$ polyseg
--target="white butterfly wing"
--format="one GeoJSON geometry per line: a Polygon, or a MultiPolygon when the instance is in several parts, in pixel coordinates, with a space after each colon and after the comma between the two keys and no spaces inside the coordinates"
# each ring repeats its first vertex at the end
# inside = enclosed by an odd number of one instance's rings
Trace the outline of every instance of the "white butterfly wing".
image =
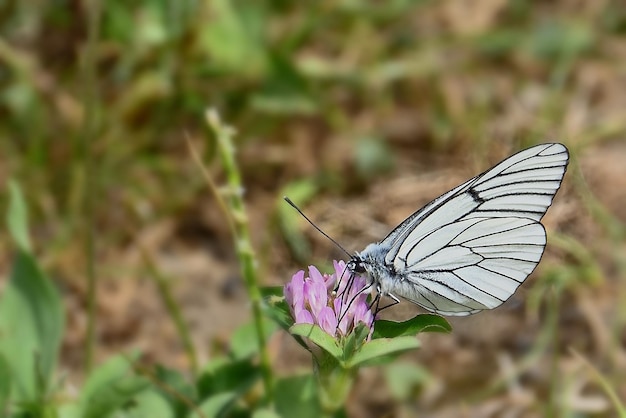
{"type": "Polygon", "coordinates": [[[568,153],[565,145],[553,143],[539,145],[520,152],[434,200],[408,218],[378,244],[389,249],[384,260],[402,280],[395,280],[387,286],[391,293],[406,298],[432,311],[447,315],[468,315],[484,309],[493,309],[507,300],[534,269],[540,260],[546,244],[545,230],[539,222],[547,210],[562,181],[568,162],[568,153]]]}
{"type": "Polygon", "coordinates": [[[466,315],[485,309],[493,309],[506,301],[533,270],[541,258],[546,242],[545,230],[541,224],[531,219],[523,218],[471,218],[447,225],[425,236],[409,251],[406,259],[397,258],[394,266],[397,272],[402,272],[408,285],[402,296],[431,310],[446,315],[466,315]]]}

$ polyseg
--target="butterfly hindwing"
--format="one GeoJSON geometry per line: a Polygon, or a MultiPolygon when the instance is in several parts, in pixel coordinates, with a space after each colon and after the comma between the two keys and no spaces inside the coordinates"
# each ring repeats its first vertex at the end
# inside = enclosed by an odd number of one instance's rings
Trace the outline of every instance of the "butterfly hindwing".
{"type": "Polygon", "coordinates": [[[452,315],[462,315],[485,309],[492,309],[500,305],[510,297],[524,280],[534,269],[541,258],[546,242],[545,230],[541,224],[531,219],[523,218],[473,218],[454,223],[435,231],[422,239],[408,254],[407,259],[396,259],[395,270],[401,274],[422,293],[430,294],[428,309],[441,313],[452,315]],[[441,244],[437,250],[431,251],[434,242],[441,244]]]}

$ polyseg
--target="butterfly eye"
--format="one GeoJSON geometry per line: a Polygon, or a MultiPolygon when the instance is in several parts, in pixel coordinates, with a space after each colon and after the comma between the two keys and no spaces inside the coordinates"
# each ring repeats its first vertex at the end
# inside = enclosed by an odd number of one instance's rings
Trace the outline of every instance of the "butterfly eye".
{"type": "Polygon", "coordinates": [[[356,257],[355,257],[348,262],[348,269],[353,272],[358,274],[365,273],[366,271],[362,260],[356,257]]]}

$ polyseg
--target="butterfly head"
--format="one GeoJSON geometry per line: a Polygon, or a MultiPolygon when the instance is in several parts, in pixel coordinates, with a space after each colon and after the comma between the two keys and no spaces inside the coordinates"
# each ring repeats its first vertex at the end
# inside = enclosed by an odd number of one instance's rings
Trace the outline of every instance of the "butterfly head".
{"type": "Polygon", "coordinates": [[[347,265],[348,270],[353,273],[365,277],[368,285],[374,285],[377,289],[381,286],[381,282],[396,275],[393,266],[388,266],[386,262],[385,258],[389,251],[389,246],[379,243],[371,243],[366,248],[352,256],[347,265]]]}
{"type": "Polygon", "coordinates": [[[362,274],[366,272],[365,264],[363,260],[358,253],[349,260],[347,264],[347,269],[352,273],[358,274],[362,274]]]}

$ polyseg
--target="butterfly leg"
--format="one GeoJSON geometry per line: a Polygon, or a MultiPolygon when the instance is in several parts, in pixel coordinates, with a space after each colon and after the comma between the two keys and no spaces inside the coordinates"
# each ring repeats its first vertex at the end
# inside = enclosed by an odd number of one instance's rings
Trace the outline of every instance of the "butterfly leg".
{"type": "MultiPolygon", "coordinates": [[[[341,282],[343,279],[345,274],[348,270],[348,269],[347,265],[343,270],[341,275],[337,281],[337,282],[334,288],[333,287],[333,292],[336,294],[339,289],[341,282]]],[[[341,295],[336,295],[339,297],[341,297],[341,295]]],[[[351,278],[354,275],[350,275],[351,278]]]]}
{"type": "Polygon", "coordinates": [[[394,295],[390,293],[387,293],[386,297],[387,296],[393,300],[393,302],[389,304],[384,306],[381,308],[379,307],[380,293],[378,293],[376,298],[377,300],[376,305],[376,309],[374,314],[375,318],[377,314],[383,310],[396,305],[396,304],[400,303],[400,300],[394,295]]]}
{"type": "MultiPolygon", "coordinates": [[[[342,298],[342,305],[341,314],[337,321],[338,325],[343,319],[347,313],[350,307],[359,296],[367,291],[373,284],[368,284],[359,291],[349,300],[347,304],[345,302],[342,295],[345,295],[346,290],[342,291],[341,295],[336,296],[342,298]],[[343,308],[345,305],[345,311],[343,308]]],[[[354,275],[352,275],[350,279],[354,282],[354,275]]],[[[351,285],[354,283],[348,283],[351,285]]]]}
{"type": "Polygon", "coordinates": [[[370,310],[372,310],[373,307],[376,306],[375,312],[377,312],[380,299],[380,294],[378,291],[375,297],[370,304],[368,308],[370,310]]]}
{"type": "MultiPolygon", "coordinates": [[[[347,279],[348,281],[343,289],[337,296],[338,297],[343,297],[344,294],[353,286],[354,282],[356,279],[356,275],[352,272],[347,279]]],[[[335,292],[339,289],[340,285],[340,281],[338,281],[336,288],[337,289],[334,289],[335,292]]],[[[342,276],[343,278],[343,273],[342,276]]]]}

